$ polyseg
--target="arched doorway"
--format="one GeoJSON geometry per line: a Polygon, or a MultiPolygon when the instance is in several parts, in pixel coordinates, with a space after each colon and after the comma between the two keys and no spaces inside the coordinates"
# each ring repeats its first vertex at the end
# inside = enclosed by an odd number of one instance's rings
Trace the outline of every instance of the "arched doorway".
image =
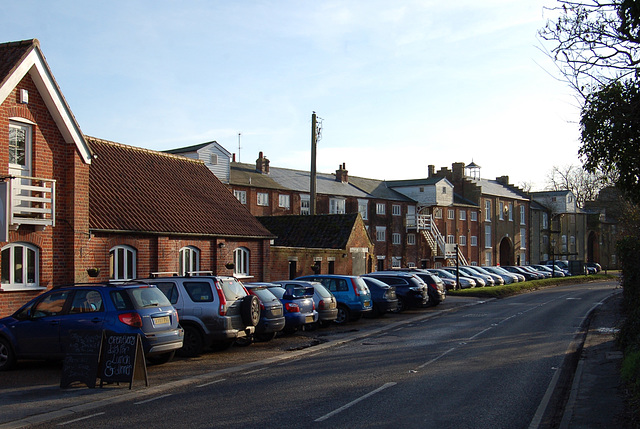
{"type": "Polygon", "coordinates": [[[594,231],[590,231],[588,236],[587,243],[587,262],[598,262],[600,259],[600,252],[597,233],[594,231]]]}
{"type": "Polygon", "coordinates": [[[508,266],[514,264],[513,259],[513,245],[509,237],[505,237],[500,241],[499,250],[499,264],[508,266]]]}

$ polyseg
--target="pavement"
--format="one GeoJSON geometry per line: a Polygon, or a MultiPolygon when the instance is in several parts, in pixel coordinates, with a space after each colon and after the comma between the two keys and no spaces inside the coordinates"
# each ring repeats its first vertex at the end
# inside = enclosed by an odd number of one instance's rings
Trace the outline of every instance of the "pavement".
{"type": "MultiPolygon", "coordinates": [[[[579,339],[577,364],[568,366],[573,373],[567,402],[563,412],[552,424],[533,425],[537,428],[550,427],[563,429],[574,428],[612,428],[623,429],[640,428],[640,422],[635,421],[629,407],[624,385],[619,378],[622,354],[616,343],[616,333],[622,321],[621,311],[622,289],[618,290],[593,308],[584,326],[584,335],[579,339]]],[[[35,386],[26,378],[22,386],[3,386],[0,376],[0,429],[19,428],[43,422],[72,413],[89,410],[98,406],[129,399],[141,394],[135,390],[124,393],[121,389],[72,389],[61,391],[58,386],[50,383],[35,386]]],[[[165,389],[171,385],[184,382],[173,382],[157,388],[165,389]]],[[[144,393],[151,394],[156,388],[145,388],[144,393]]],[[[315,347],[298,352],[307,353],[315,347]]],[[[261,365],[262,361],[246,365],[261,365]]],[[[328,343],[319,347],[333,346],[328,343]]],[[[226,371],[239,369],[230,367],[226,371]]]]}

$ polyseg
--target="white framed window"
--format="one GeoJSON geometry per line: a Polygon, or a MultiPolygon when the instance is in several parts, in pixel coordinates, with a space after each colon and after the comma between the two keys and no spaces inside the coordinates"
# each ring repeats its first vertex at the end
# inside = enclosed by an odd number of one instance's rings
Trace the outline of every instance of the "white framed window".
{"type": "Polygon", "coordinates": [[[392,205],[392,215],[395,216],[400,216],[401,214],[401,206],[399,205],[394,205],[396,204],[392,205]]]}
{"type": "Polygon", "coordinates": [[[447,193],[447,189],[444,185],[442,188],[442,194],[446,194],[447,193]]]}
{"type": "Polygon", "coordinates": [[[244,247],[240,247],[235,249],[233,254],[234,264],[234,275],[239,276],[249,276],[249,271],[250,251],[244,247]]]}
{"type": "Polygon", "coordinates": [[[290,196],[286,194],[279,194],[279,207],[289,209],[290,207],[290,196]]]}
{"type": "Polygon", "coordinates": [[[410,245],[415,245],[416,243],[416,234],[410,233],[412,234],[407,234],[407,244],[410,245]]]}
{"type": "Polygon", "coordinates": [[[368,220],[368,200],[364,199],[358,199],[358,211],[364,220],[368,220]]]}
{"type": "Polygon", "coordinates": [[[218,163],[218,155],[214,153],[210,154],[210,164],[213,165],[217,165],[218,163]]]}
{"type": "Polygon", "coordinates": [[[109,278],[115,280],[128,280],[135,279],[137,276],[136,262],[137,256],[137,252],[135,248],[125,245],[119,245],[113,247],[110,251],[109,257],[110,263],[110,269],[109,278]]]}
{"type": "Polygon", "coordinates": [[[447,235],[447,244],[455,244],[455,236],[453,235],[447,235]]]}
{"type": "Polygon", "coordinates": [[[376,214],[381,215],[385,215],[386,213],[386,204],[384,203],[376,203],[376,214]]]}
{"type": "Polygon", "coordinates": [[[442,208],[434,208],[433,210],[433,214],[434,218],[441,219],[442,217],[442,208]]]}
{"type": "Polygon", "coordinates": [[[39,288],[39,250],[35,245],[24,242],[9,243],[1,249],[1,289],[6,291],[11,290],[32,289],[39,288]]]}
{"type": "Polygon", "coordinates": [[[526,247],[526,228],[520,228],[520,247],[521,249],[525,249],[526,247]]]}
{"type": "Polygon", "coordinates": [[[486,250],[488,251],[485,251],[485,265],[491,266],[492,264],[493,266],[492,259],[492,254],[490,250],[486,250]]]}
{"type": "Polygon", "coordinates": [[[385,242],[386,240],[386,227],[381,227],[377,226],[376,229],[376,241],[381,242],[385,242]]]}
{"type": "Polygon", "coordinates": [[[477,247],[478,243],[477,236],[471,236],[470,239],[470,245],[475,247],[476,245],[477,247]]]}
{"type": "Polygon", "coordinates": [[[393,256],[392,259],[392,268],[400,268],[402,259],[401,257],[393,256]]]}
{"type": "Polygon", "coordinates": [[[475,211],[470,211],[470,220],[473,221],[477,221],[478,219],[478,213],[475,211]]]}
{"type": "Polygon", "coordinates": [[[499,215],[499,220],[504,220],[504,215],[503,217],[504,209],[504,202],[499,202],[499,210],[498,217],[499,215]]]}
{"type": "Polygon", "coordinates": [[[520,207],[520,223],[521,225],[525,225],[526,224],[525,207],[526,206],[522,205],[520,207]]]}
{"type": "Polygon", "coordinates": [[[234,190],[234,195],[239,202],[243,204],[246,204],[246,191],[242,190],[234,190]]]}
{"type": "Polygon", "coordinates": [[[330,214],[344,214],[345,212],[345,206],[346,200],[343,198],[331,198],[330,201],[330,214]]]}
{"type": "Polygon", "coordinates": [[[489,200],[485,200],[485,221],[491,221],[491,201],[489,200]]]}
{"type": "MultiPolygon", "coordinates": [[[[548,214],[545,212],[543,212],[542,215],[542,227],[543,229],[547,229],[548,227],[548,214]]],[[[521,212],[522,210],[522,205],[521,207],[521,212]]],[[[522,213],[521,216],[522,218],[522,213]]]]}
{"type": "Polygon", "coordinates": [[[459,238],[458,244],[462,246],[466,246],[467,244],[467,237],[463,235],[462,234],[459,238]]]}
{"type": "Polygon", "coordinates": [[[301,200],[300,213],[302,215],[310,215],[310,196],[305,194],[301,195],[300,196],[301,200]]]}
{"type": "Polygon", "coordinates": [[[466,220],[466,210],[460,210],[459,213],[459,220],[463,221],[466,220]]]}
{"type": "Polygon", "coordinates": [[[509,221],[513,221],[513,203],[509,203],[508,206],[508,211],[509,221]]]}
{"type": "Polygon", "coordinates": [[[455,213],[454,209],[449,209],[447,210],[448,214],[448,219],[451,220],[455,219],[455,213]]]}
{"type": "Polygon", "coordinates": [[[10,174],[14,174],[26,176],[30,176],[31,164],[32,129],[30,125],[16,122],[9,122],[9,162],[10,174]],[[19,172],[15,171],[11,173],[11,170],[19,170],[19,172]]]}
{"type": "Polygon", "coordinates": [[[393,233],[392,236],[392,244],[396,245],[400,245],[402,242],[401,238],[401,234],[397,233],[393,233]]]}
{"type": "Polygon", "coordinates": [[[192,272],[200,271],[200,250],[193,246],[187,246],[179,250],[179,275],[185,275],[192,272]]]}
{"type": "Polygon", "coordinates": [[[491,226],[489,225],[485,225],[485,248],[489,248],[492,246],[491,241],[491,226]]]}
{"type": "Polygon", "coordinates": [[[259,192],[257,194],[257,205],[260,206],[269,206],[269,193],[259,192]]]}

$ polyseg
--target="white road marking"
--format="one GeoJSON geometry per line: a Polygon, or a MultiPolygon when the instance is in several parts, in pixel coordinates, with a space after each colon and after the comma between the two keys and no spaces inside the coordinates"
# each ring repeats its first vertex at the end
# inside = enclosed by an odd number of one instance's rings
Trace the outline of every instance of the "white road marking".
{"type": "Polygon", "coordinates": [[[331,417],[351,407],[361,401],[389,387],[396,385],[397,383],[393,382],[389,382],[367,394],[362,396],[351,402],[323,416],[315,420],[315,422],[320,422],[326,420],[331,417]]]}
{"type": "Polygon", "coordinates": [[[455,350],[455,348],[452,348],[444,352],[440,355],[434,358],[429,361],[424,363],[416,368],[419,369],[420,369],[440,359],[445,356],[451,352],[455,350]]]}
{"type": "Polygon", "coordinates": [[[195,386],[198,388],[204,387],[221,382],[227,380],[225,379],[219,379],[206,383],[195,386]]]}
{"type": "Polygon", "coordinates": [[[172,396],[172,394],[166,394],[164,395],[163,395],[145,400],[133,403],[135,404],[133,405],[138,405],[143,404],[157,400],[162,399],[169,396],[172,396]]]}
{"type": "Polygon", "coordinates": [[[63,426],[69,424],[76,423],[76,422],[88,419],[101,415],[105,414],[105,412],[99,412],[101,413],[97,413],[90,415],[82,417],[72,420],[64,422],[58,424],[58,426],[63,426]]]}

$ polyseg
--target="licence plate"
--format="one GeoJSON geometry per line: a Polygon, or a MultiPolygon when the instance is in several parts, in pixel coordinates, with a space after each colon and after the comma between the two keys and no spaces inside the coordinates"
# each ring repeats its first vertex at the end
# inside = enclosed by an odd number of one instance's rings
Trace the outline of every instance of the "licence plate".
{"type": "Polygon", "coordinates": [[[168,324],[170,323],[170,319],[169,316],[162,316],[164,317],[159,317],[153,318],[154,325],[163,325],[168,324]]]}
{"type": "Polygon", "coordinates": [[[313,323],[314,321],[314,316],[306,316],[305,319],[305,323],[313,323]]]}
{"type": "Polygon", "coordinates": [[[282,313],[282,309],[280,308],[275,308],[277,309],[273,309],[272,312],[274,316],[280,316],[282,313]]]}
{"type": "Polygon", "coordinates": [[[367,307],[371,306],[370,305],[370,300],[369,302],[368,300],[364,302],[364,306],[367,307]]]}

